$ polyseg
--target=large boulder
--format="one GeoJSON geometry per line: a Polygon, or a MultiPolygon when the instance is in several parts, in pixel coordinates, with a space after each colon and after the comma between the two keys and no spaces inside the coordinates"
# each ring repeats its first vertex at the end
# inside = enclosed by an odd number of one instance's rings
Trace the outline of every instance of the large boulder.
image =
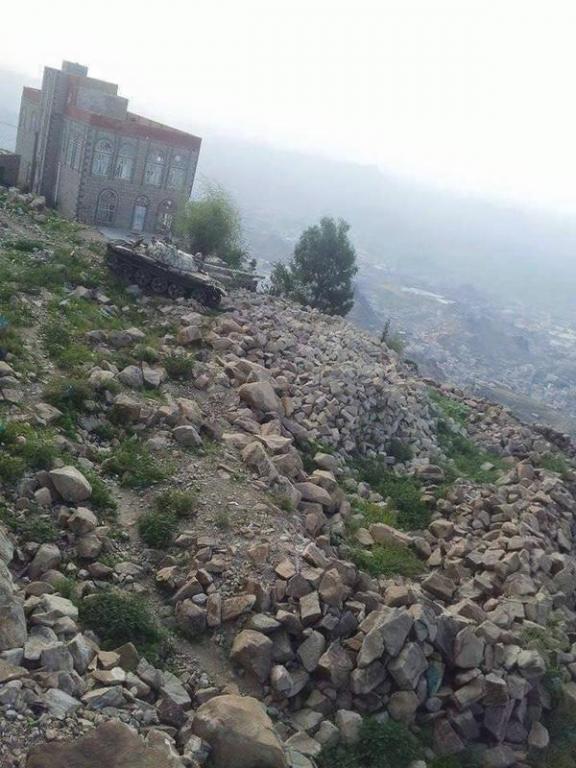
{"type": "Polygon", "coordinates": [[[92,488],[89,482],[79,470],[72,466],[67,466],[50,471],[49,476],[56,489],[65,501],[76,503],[86,500],[91,496],[92,488]]]}
{"type": "Polygon", "coordinates": [[[250,406],[254,410],[262,413],[271,412],[282,414],[283,410],[281,399],[277,395],[271,383],[267,381],[259,381],[257,382],[243,384],[238,390],[240,398],[250,406]]]}
{"type": "Polygon", "coordinates": [[[260,702],[253,698],[233,695],[216,696],[199,707],[192,722],[192,730],[211,746],[211,765],[216,768],[286,768],[286,760],[283,748],[275,732],[271,721],[260,702]]]}
{"type": "Polygon", "coordinates": [[[146,743],[132,728],[118,721],[109,721],[99,726],[87,735],[72,742],[42,743],[31,749],[27,759],[26,768],[160,768],[182,768],[182,762],[167,745],[155,739],[153,744],[146,743]]]}

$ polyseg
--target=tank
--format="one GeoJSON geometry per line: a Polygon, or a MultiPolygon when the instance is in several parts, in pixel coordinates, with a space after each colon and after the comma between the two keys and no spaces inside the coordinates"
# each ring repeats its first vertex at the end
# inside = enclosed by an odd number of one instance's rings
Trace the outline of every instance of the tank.
{"type": "Polygon", "coordinates": [[[143,291],[176,299],[180,297],[192,297],[208,307],[216,308],[226,293],[221,284],[212,277],[202,272],[182,269],[175,265],[162,262],[150,255],[140,243],[121,240],[108,242],[106,260],[109,268],[122,280],[130,284],[137,284],[143,291]]]}

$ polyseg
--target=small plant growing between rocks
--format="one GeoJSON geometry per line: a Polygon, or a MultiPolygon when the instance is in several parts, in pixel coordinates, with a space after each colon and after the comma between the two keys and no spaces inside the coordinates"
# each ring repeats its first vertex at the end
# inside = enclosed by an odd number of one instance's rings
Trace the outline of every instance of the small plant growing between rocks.
{"type": "Polygon", "coordinates": [[[566,459],[561,453],[548,453],[541,456],[537,465],[540,468],[557,473],[564,477],[569,473],[571,468],[566,459]]]}
{"type": "Polygon", "coordinates": [[[422,757],[423,751],[418,740],[407,727],[392,720],[382,724],[373,719],[369,718],[363,721],[360,730],[358,741],[351,745],[340,745],[324,749],[318,759],[319,768],[407,768],[412,763],[422,757]]]}
{"type": "Polygon", "coordinates": [[[139,650],[151,660],[162,654],[166,635],[158,625],[150,605],[140,596],[113,589],[108,589],[82,599],[79,605],[79,619],[83,625],[97,633],[105,649],[113,649],[127,642],[133,642],[139,650]]]}
{"type": "Polygon", "coordinates": [[[161,511],[157,509],[153,509],[148,511],[141,516],[138,522],[138,530],[141,537],[147,546],[156,549],[164,549],[170,546],[173,540],[175,532],[177,528],[177,519],[174,513],[168,510],[161,511]]]}
{"type": "Polygon", "coordinates": [[[220,509],[215,512],[214,518],[214,525],[221,530],[225,530],[229,529],[231,525],[230,516],[228,511],[224,509],[220,509]]]}
{"type": "Polygon", "coordinates": [[[187,491],[176,489],[169,489],[158,494],[155,498],[153,503],[157,512],[168,511],[179,517],[185,517],[193,513],[195,510],[197,502],[196,494],[191,491],[187,491]]]}
{"type": "Polygon", "coordinates": [[[193,374],[195,363],[195,359],[193,355],[187,354],[172,354],[163,359],[163,364],[169,378],[175,380],[189,380],[193,374]]]}
{"type": "Polygon", "coordinates": [[[53,434],[48,430],[35,429],[26,423],[15,421],[5,423],[0,422],[0,478],[5,482],[14,482],[22,476],[28,470],[35,471],[43,469],[49,469],[58,452],[53,443],[53,434]]]}
{"type": "Polygon", "coordinates": [[[403,530],[414,530],[426,528],[430,520],[430,511],[426,505],[421,499],[422,492],[420,484],[413,477],[396,474],[378,459],[358,458],[354,463],[354,467],[357,471],[359,479],[366,482],[384,498],[390,498],[394,509],[397,511],[397,527],[403,530]]]}
{"type": "Polygon", "coordinates": [[[137,438],[131,437],[122,441],[109,458],[103,462],[102,467],[108,474],[114,475],[120,478],[121,485],[132,488],[144,488],[159,482],[167,478],[170,470],[166,462],[160,462],[152,454],[149,448],[137,438]]]}
{"type": "Polygon", "coordinates": [[[422,573],[426,568],[413,551],[407,547],[401,545],[385,544],[376,544],[370,550],[358,547],[352,547],[350,551],[350,557],[357,566],[374,576],[387,576],[402,575],[408,577],[413,577],[422,573]]]}

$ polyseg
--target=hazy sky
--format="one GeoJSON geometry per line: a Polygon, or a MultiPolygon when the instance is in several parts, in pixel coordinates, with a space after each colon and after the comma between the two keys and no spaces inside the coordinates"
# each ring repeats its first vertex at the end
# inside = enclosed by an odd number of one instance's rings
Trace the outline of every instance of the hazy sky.
{"type": "Polygon", "coordinates": [[[18,4],[9,0],[3,10],[6,30],[22,30],[1,36],[0,67],[39,76],[44,64],[59,66],[63,58],[85,62],[94,76],[116,81],[135,109],[184,125],[210,126],[222,132],[261,139],[289,147],[318,150],[453,187],[557,209],[576,211],[576,0],[156,0],[99,0],[90,4],[73,0],[29,0],[18,4]]]}

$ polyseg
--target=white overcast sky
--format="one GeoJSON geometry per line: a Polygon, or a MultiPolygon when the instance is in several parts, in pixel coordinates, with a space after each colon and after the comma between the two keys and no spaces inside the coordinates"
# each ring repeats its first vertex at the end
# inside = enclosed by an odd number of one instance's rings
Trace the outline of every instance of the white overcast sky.
{"type": "Polygon", "coordinates": [[[39,77],[44,63],[57,67],[64,58],[88,64],[92,75],[116,81],[135,109],[186,126],[201,126],[207,140],[211,130],[356,160],[438,184],[555,210],[576,212],[576,0],[138,0],[50,0],[4,1],[0,67],[39,77]]]}

